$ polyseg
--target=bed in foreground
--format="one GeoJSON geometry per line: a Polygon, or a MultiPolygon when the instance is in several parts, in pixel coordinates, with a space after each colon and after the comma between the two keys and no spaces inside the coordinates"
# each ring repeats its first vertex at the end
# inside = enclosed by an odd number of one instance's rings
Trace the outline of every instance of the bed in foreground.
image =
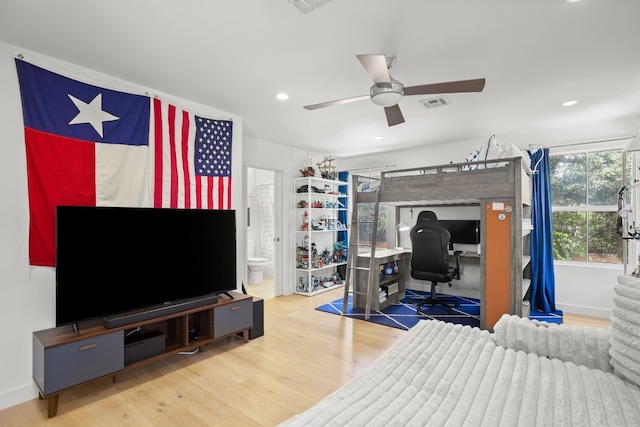
{"type": "Polygon", "coordinates": [[[421,425],[482,426],[486,425],[525,426],[577,425],[592,426],[640,426],[640,390],[637,385],[611,368],[608,362],[598,369],[603,357],[608,360],[609,331],[589,328],[537,325],[526,319],[506,315],[496,324],[495,332],[432,320],[422,321],[407,333],[404,339],[389,350],[362,374],[306,411],[284,422],[280,426],[402,426],[421,425]],[[542,356],[532,352],[539,350],[542,356]]]}

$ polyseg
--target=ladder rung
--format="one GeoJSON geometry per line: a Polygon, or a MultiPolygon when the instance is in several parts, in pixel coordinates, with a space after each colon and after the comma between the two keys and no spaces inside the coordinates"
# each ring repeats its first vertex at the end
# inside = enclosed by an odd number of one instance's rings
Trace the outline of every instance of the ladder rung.
{"type": "Polygon", "coordinates": [[[350,290],[346,291],[351,294],[358,295],[369,295],[366,292],[350,290]]]}
{"type": "Polygon", "coordinates": [[[358,270],[370,271],[370,268],[369,267],[365,267],[353,266],[355,267],[350,267],[351,269],[358,270]]]}

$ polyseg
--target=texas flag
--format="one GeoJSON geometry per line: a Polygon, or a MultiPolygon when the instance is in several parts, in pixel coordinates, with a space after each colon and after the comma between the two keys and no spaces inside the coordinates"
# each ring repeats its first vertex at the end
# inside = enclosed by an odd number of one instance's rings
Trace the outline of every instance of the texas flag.
{"type": "Polygon", "coordinates": [[[102,88],[74,80],[20,60],[16,60],[24,117],[30,218],[29,233],[29,257],[31,265],[55,266],[55,208],[59,205],[94,206],[125,206],[152,207],[150,177],[149,133],[151,101],[149,97],[102,88]]]}

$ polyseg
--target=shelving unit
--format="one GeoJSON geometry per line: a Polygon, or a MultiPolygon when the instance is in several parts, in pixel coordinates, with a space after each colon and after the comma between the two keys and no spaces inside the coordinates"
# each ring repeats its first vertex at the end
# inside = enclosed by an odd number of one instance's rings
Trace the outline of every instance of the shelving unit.
{"type": "Polygon", "coordinates": [[[63,391],[85,383],[107,377],[113,377],[114,383],[118,373],[183,352],[190,352],[214,341],[241,334],[245,344],[249,339],[249,332],[253,325],[252,296],[230,291],[231,298],[222,296],[216,303],[110,329],[105,328],[101,319],[89,320],[78,324],[78,335],[69,325],[33,332],[33,376],[40,393],[40,398],[48,400],[48,417],[54,417],[57,413],[59,394],[63,391]],[[135,340],[137,334],[143,334],[142,340],[135,340]],[[131,345],[143,344],[136,348],[131,345]]]}
{"type": "Polygon", "coordinates": [[[345,190],[341,192],[340,187],[347,186],[348,182],[312,177],[301,177],[294,180],[295,193],[294,198],[296,205],[296,218],[294,223],[296,248],[295,249],[295,275],[297,282],[295,288],[296,293],[308,296],[315,295],[343,285],[343,281],[337,271],[337,266],[346,265],[347,255],[346,242],[338,242],[338,231],[347,231],[347,225],[338,220],[338,212],[347,210],[347,195],[345,190]]]}
{"type": "Polygon", "coordinates": [[[533,227],[531,221],[531,205],[532,201],[531,188],[527,189],[525,186],[522,191],[522,240],[521,247],[516,250],[521,250],[522,256],[522,291],[521,296],[522,306],[522,310],[520,314],[523,317],[528,317],[530,313],[531,308],[529,290],[531,283],[531,259],[530,240],[533,227]]]}

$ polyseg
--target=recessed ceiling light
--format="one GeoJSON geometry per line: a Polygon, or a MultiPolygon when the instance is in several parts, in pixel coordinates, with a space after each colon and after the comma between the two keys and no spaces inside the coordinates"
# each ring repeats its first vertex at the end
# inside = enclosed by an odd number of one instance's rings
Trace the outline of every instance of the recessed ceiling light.
{"type": "Polygon", "coordinates": [[[565,0],[566,2],[571,3],[581,1],[579,0],[565,0]]]}
{"type": "Polygon", "coordinates": [[[280,100],[286,100],[290,97],[285,93],[278,93],[276,96],[277,99],[280,100]]]}
{"type": "Polygon", "coordinates": [[[374,136],[373,140],[374,139],[375,140],[379,140],[383,139],[382,136],[374,136]]]}
{"type": "Polygon", "coordinates": [[[574,100],[570,100],[570,101],[563,102],[562,105],[563,106],[567,107],[568,106],[572,106],[576,104],[577,104],[578,101],[574,100]]]}

